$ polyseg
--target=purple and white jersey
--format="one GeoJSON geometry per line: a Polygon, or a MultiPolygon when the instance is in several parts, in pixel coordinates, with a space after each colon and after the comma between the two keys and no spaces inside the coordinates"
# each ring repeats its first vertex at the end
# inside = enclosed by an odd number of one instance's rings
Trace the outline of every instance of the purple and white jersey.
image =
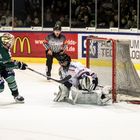
{"type": "Polygon", "coordinates": [[[87,68],[79,62],[71,62],[69,67],[67,71],[65,70],[64,70],[61,66],[59,70],[61,74],[62,79],[63,78],[67,76],[67,75],[71,75],[73,77],[69,80],[70,84],[71,82],[73,86],[77,87],[79,84],[79,80],[78,80],[81,75],[85,73],[92,73],[90,69],[87,68]]]}

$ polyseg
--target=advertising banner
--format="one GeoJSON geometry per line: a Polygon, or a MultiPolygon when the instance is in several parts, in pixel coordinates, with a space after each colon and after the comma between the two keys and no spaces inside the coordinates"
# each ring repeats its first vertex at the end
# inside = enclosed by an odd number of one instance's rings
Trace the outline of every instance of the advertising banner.
{"type": "Polygon", "coordinates": [[[70,55],[72,59],[78,59],[78,48],[79,50],[78,45],[78,33],[66,33],[63,35],[65,35],[67,40],[68,46],[67,51],[66,49],[67,54],[69,54],[70,55]]]}
{"type": "Polygon", "coordinates": [[[139,36],[139,40],[134,40],[136,39],[131,40],[130,54],[130,57],[135,60],[140,61],[140,38],[139,36]]]}
{"type": "MultiPolygon", "coordinates": [[[[98,58],[98,46],[97,42],[95,42],[91,40],[89,43],[90,50],[89,54],[91,58],[98,58]]],[[[82,36],[82,57],[86,57],[86,40],[87,36],[82,36]]]]}
{"type": "MultiPolygon", "coordinates": [[[[111,42],[107,42],[102,40],[102,41],[89,40],[88,45],[89,43],[89,49],[90,53],[89,51],[90,58],[94,58],[107,59],[112,57],[112,47],[111,43],[112,44],[111,42]]],[[[82,36],[82,57],[86,57],[86,40],[87,36],[82,36]]]]}
{"type": "MultiPolygon", "coordinates": [[[[15,37],[15,42],[13,47],[11,51],[13,57],[35,57],[44,58],[46,57],[45,53],[45,49],[43,45],[41,44],[45,41],[45,37],[49,34],[48,33],[40,32],[12,32],[12,33],[15,37]]],[[[73,59],[77,59],[78,57],[78,45],[77,33],[75,34],[65,33],[64,36],[65,34],[68,43],[68,47],[66,51],[72,58],[73,59]]]]}
{"type": "MultiPolygon", "coordinates": [[[[119,35],[114,34],[116,35],[109,34],[105,35],[101,34],[95,34],[96,36],[101,37],[108,38],[112,38],[118,40],[129,40],[131,41],[130,48],[130,58],[131,58],[133,62],[138,63],[139,63],[140,59],[140,36],[133,35],[129,35],[129,36],[118,34],[119,35]]],[[[112,51],[111,42],[100,42],[96,44],[96,42],[95,41],[91,41],[90,44],[90,57],[98,58],[109,59],[112,57],[112,51]],[[92,51],[94,51],[94,56],[92,52],[92,51]]],[[[82,58],[86,56],[86,37],[92,34],[78,34],[79,36],[79,42],[81,42],[82,49],[81,50],[81,55],[78,56],[81,58],[82,58]]]]}
{"type": "Polygon", "coordinates": [[[25,32],[12,32],[12,33],[15,37],[15,42],[13,48],[11,52],[13,57],[45,57],[45,49],[42,44],[45,38],[46,34],[39,33],[25,32]]]}

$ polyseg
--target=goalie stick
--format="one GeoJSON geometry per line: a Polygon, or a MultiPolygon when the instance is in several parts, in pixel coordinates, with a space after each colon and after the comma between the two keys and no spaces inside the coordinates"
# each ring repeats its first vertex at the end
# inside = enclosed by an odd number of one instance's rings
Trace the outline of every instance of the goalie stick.
{"type": "Polygon", "coordinates": [[[36,73],[43,76],[44,77],[48,78],[56,82],[64,84],[62,83],[64,83],[70,79],[71,77],[71,75],[70,75],[67,76],[63,79],[58,80],[47,76],[33,69],[28,67],[27,69],[36,73]]]}

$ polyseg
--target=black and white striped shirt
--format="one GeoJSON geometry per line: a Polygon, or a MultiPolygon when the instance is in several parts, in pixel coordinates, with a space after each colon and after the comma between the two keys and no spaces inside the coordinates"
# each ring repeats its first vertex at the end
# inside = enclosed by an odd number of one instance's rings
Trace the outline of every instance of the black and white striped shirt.
{"type": "Polygon", "coordinates": [[[52,52],[57,53],[66,49],[67,48],[67,44],[65,43],[66,41],[66,39],[64,35],[60,34],[60,36],[58,37],[55,36],[54,33],[51,34],[46,37],[46,41],[48,41],[43,43],[43,44],[46,49],[50,49],[52,52]]]}

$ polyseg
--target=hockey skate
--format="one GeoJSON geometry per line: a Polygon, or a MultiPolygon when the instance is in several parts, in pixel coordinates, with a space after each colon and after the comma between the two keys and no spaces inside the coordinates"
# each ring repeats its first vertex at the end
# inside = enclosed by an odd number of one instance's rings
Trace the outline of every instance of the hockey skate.
{"type": "Polygon", "coordinates": [[[19,96],[14,97],[15,101],[18,103],[24,103],[24,98],[22,96],[18,95],[19,96]]]}
{"type": "Polygon", "coordinates": [[[101,97],[102,101],[102,105],[108,104],[111,100],[111,94],[112,90],[111,86],[105,86],[104,88],[103,86],[102,92],[102,96],[101,97]]]}
{"type": "Polygon", "coordinates": [[[103,94],[102,93],[101,99],[101,103],[102,101],[101,105],[105,105],[109,103],[111,101],[111,97],[109,95],[103,94]]]}
{"type": "Polygon", "coordinates": [[[47,72],[46,71],[47,80],[50,80],[51,74],[47,72]]]}

